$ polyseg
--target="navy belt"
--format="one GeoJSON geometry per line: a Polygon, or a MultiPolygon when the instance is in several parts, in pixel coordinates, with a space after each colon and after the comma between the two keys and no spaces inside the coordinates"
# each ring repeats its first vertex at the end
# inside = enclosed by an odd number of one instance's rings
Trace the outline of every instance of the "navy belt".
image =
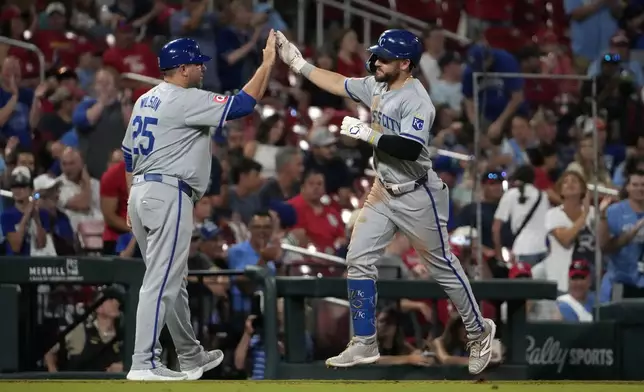
{"type": "Polygon", "coordinates": [[[160,174],[148,173],[141,176],[135,176],[135,179],[139,180],[141,177],[144,182],[157,182],[162,183],[173,186],[178,188],[188,196],[192,199],[195,194],[191,186],[184,181],[171,176],[164,175],[160,174]]]}

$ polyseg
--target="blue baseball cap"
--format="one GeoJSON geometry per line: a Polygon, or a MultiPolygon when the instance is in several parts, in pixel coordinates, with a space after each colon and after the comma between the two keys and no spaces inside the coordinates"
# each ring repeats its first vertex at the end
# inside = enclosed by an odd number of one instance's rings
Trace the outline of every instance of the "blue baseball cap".
{"type": "Polygon", "coordinates": [[[213,222],[209,221],[207,221],[201,226],[200,231],[201,238],[204,240],[210,240],[214,239],[218,236],[221,231],[219,227],[213,222]]]}
{"type": "Polygon", "coordinates": [[[446,156],[439,156],[433,160],[433,170],[437,173],[443,172],[444,173],[449,173],[453,175],[458,176],[462,171],[462,169],[456,160],[446,156]]]}
{"type": "Polygon", "coordinates": [[[285,202],[283,202],[276,200],[272,200],[274,201],[269,202],[269,209],[275,212],[279,216],[280,224],[282,228],[288,228],[294,226],[297,222],[297,214],[295,208],[291,205],[285,202]]]}
{"type": "Polygon", "coordinates": [[[479,44],[476,44],[471,46],[468,50],[467,55],[467,62],[473,72],[480,72],[484,71],[485,65],[485,61],[488,57],[490,53],[490,49],[489,49],[484,46],[479,44]]]}

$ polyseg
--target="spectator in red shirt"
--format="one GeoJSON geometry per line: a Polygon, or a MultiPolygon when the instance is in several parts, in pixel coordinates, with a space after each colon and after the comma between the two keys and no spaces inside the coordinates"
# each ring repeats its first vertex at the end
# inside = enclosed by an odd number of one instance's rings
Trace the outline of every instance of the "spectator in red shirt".
{"type": "Polygon", "coordinates": [[[301,231],[295,235],[298,238],[302,238],[302,232],[310,242],[318,250],[325,253],[334,254],[337,249],[347,244],[344,224],[338,210],[326,204],[322,203],[321,199],[325,195],[324,176],[321,172],[310,170],[304,176],[302,187],[299,195],[295,197],[287,202],[295,208],[297,216],[297,222],[293,230],[301,231]]]}
{"type": "Polygon", "coordinates": [[[34,36],[33,41],[43,52],[48,68],[53,66],[60,67],[64,66],[73,69],[75,68],[78,60],[79,53],[77,49],[80,43],[74,34],[66,31],[66,24],[67,18],[65,6],[59,2],[53,2],[48,5],[45,12],[48,17],[47,24],[47,30],[38,31],[34,36]]]}
{"type": "Polygon", "coordinates": [[[103,254],[110,255],[116,255],[116,244],[120,235],[130,231],[126,223],[128,195],[125,173],[125,162],[121,162],[108,168],[101,178],[100,185],[100,199],[101,209],[105,223],[105,230],[103,234],[103,241],[104,243],[103,254]]]}
{"type": "Polygon", "coordinates": [[[355,31],[347,28],[340,36],[338,42],[338,47],[336,68],[336,72],[347,77],[361,77],[366,75],[365,59],[359,54],[360,45],[355,31]]]}
{"type": "MultiPolygon", "coordinates": [[[[39,81],[39,70],[40,70],[38,58],[35,52],[13,45],[0,44],[0,55],[3,59],[12,55],[20,61],[22,77],[23,79],[21,83],[22,87],[33,87],[37,85],[39,81]]],[[[0,35],[8,37],[15,40],[24,41],[24,33],[28,28],[33,33],[37,23],[33,23],[29,27],[29,20],[31,17],[30,13],[23,12],[16,6],[7,6],[0,15],[0,20],[2,24],[0,35]]]]}
{"type": "Polygon", "coordinates": [[[103,58],[104,64],[114,66],[117,70],[139,74],[151,77],[159,78],[160,74],[157,57],[147,45],[135,41],[135,31],[132,25],[125,23],[120,23],[117,28],[115,34],[115,46],[109,49],[104,53],[103,58]]]}

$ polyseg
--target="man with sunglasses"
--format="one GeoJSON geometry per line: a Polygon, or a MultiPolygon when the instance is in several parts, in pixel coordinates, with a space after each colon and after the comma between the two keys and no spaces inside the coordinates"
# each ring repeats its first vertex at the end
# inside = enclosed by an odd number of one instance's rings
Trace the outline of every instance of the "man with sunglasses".
{"type": "Polygon", "coordinates": [[[398,230],[407,236],[421,259],[428,265],[432,277],[442,286],[462,317],[468,334],[469,370],[471,374],[480,374],[491,361],[491,346],[496,330],[495,322],[483,318],[461,264],[449,249],[447,227],[449,212],[449,189],[433,169],[429,149],[430,131],[437,113],[425,87],[412,76],[413,69],[419,65],[423,49],[420,39],[407,30],[386,30],[378,39],[378,43],[369,48],[370,56],[365,66],[372,75],[362,78],[351,78],[316,67],[305,60],[297,48],[278,31],[277,42],[280,58],[295,72],[302,75],[320,88],[336,95],[350,98],[371,108],[371,120],[369,124],[348,116],[343,119],[340,134],[365,142],[374,147],[374,162],[377,178],[353,229],[347,256],[347,281],[354,335],[350,343],[342,353],[325,361],[328,367],[348,367],[378,362],[380,355],[376,335],[377,269],[375,265],[398,230]]]}

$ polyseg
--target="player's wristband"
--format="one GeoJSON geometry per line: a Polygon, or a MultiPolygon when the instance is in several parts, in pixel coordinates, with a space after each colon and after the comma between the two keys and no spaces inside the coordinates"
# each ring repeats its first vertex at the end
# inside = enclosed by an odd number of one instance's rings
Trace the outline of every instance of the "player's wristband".
{"type": "Polygon", "coordinates": [[[373,130],[374,129],[369,128],[370,132],[368,139],[366,141],[370,144],[376,146],[378,146],[379,141],[382,135],[381,133],[373,130]]]}
{"type": "MultiPolygon", "coordinates": [[[[314,67],[313,65],[307,62],[305,62],[301,67],[300,69],[300,73],[305,77],[308,79],[314,67]]],[[[303,58],[302,61],[304,61],[303,58]]]]}

